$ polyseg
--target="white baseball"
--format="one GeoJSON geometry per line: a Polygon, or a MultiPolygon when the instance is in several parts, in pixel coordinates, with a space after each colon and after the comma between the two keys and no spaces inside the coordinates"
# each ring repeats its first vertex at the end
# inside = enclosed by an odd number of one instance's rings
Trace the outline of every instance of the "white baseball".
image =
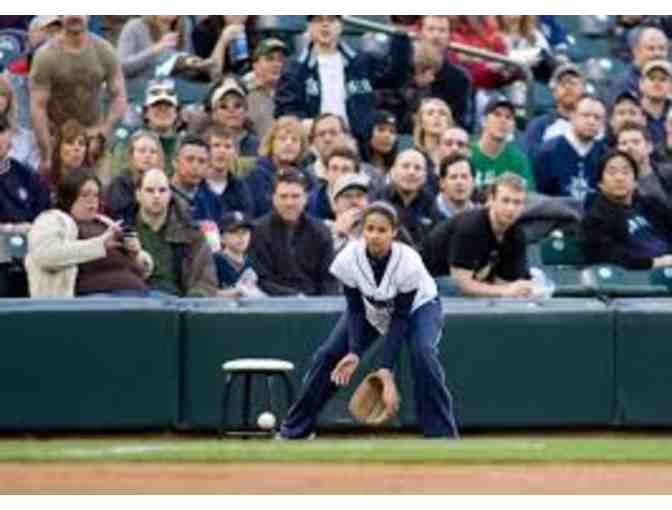
{"type": "Polygon", "coordinates": [[[269,412],[265,412],[260,414],[257,420],[257,424],[260,429],[265,430],[270,430],[274,428],[276,424],[276,419],[275,415],[269,412]]]}

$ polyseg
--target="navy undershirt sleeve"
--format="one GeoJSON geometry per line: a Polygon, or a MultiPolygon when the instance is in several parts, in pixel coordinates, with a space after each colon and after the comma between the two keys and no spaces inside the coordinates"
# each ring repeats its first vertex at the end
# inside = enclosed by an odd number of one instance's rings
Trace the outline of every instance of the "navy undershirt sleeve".
{"type": "Polygon", "coordinates": [[[384,340],[382,354],[381,368],[387,369],[392,371],[399,354],[403,338],[407,335],[412,307],[417,291],[415,290],[408,293],[398,294],[394,300],[394,307],[389,330],[384,340]]]}
{"type": "Polygon", "coordinates": [[[349,348],[350,352],[356,354],[361,358],[364,350],[363,341],[364,330],[366,325],[366,318],[362,295],[358,289],[346,286],[344,286],[344,294],[346,299],[348,315],[348,326],[349,348]]]}

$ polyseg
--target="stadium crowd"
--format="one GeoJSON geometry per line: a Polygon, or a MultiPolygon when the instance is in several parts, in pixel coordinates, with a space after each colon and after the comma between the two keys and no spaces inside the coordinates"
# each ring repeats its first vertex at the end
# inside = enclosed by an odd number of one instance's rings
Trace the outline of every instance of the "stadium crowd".
{"type": "Polygon", "coordinates": [[[637,270],[672,266],[672,67],[669,56],[672,16],[579,16],[571,28],[553,16],[387,16],[387,32],[351,26],[340,16],[63,16],[0,16],[0,217],[0,297],[252,297],[337,295],[343,291],[329,269],[334,256],[360,235],[363,210],[377,200],[395,207],[401,223],[400,240],[417,250],[434,278],[451,276],[458,293],[471,296],[530,297],[541,291],[533,281],[526,252],[530,244],[558,231],[583,240],[589,263],[606,262],[637,270]],[[458,50],[454,44],[487,51],[500,59],[458,50]],[[599,55],[589,53],[606,40],[609,47],[599,55]]]}

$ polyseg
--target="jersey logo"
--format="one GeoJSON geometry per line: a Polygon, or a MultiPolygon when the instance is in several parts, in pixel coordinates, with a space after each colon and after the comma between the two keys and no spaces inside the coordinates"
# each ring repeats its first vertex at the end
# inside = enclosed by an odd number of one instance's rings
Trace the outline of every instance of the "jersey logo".
{"type": "Polygon", "coordinates": [[[631,236],[638,232],[641,229],[645,228],[650,227],[649,223],[642,215],[638,215],[634,217],[629,219],[628,220],[628,231],[631,236]]]}
{"type": "Polygon", "coordinates": [[[581,173],[577,176],[573,176],[570,181],[570,183],[567,188],[570,196],[580,201],[584,201],[588,194],[596,192],[589,184],[587,180],[581,173]]]}

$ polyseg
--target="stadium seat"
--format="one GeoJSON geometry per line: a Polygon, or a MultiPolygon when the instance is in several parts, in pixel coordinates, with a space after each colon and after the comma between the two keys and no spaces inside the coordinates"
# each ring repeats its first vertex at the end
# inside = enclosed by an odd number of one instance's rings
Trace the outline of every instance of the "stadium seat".
{"type": "Polygon", "coordinates": [[[582,270],[585,265],[586,260],[581,241],[573,237],[560,237],[556,235],[540,241],[540,253],[543,269],[556,286],[555,297],[587,297],[594,295],[594,290],[585,285],[582,276],[582,270]]]}
{"type": "Polygon", "coordinates": [[[659,268],[654,270],[650,272],[650,283],[655,286],[665,286],[668,290],[668,291],[672,292],[672,268],[667,267],[665,268],[659,268]]]}
{"type": "Polygon", "coordinates": [[[646,297],[665,296],[669,294],[668,286],[661,284],[653,284],[652,271],[642,271],[628,270],[619,266],[603,264],[586,268],[583,273],[583,280],[585,284],[596,292],[598,296],[611,298],[626,297],[646,297]]]}
{"type": "Polygon", "coordinates": [[[583,242],[575,237],[557,235],[553,235],[549,238],[542,240],[540,244],[541,252],[541,258],[544,265],[580,266],[586,264],[586,257],[583,248],[583,242]]]}

